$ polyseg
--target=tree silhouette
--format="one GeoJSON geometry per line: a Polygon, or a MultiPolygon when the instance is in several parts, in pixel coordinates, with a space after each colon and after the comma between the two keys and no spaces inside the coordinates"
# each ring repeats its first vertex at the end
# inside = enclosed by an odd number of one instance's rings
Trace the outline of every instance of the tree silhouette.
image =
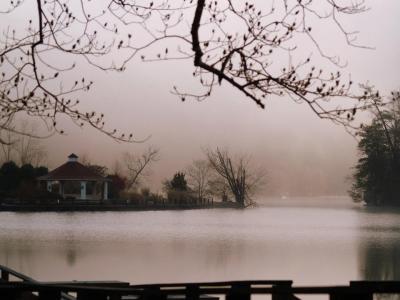
{"type": "Polygon", "coordinates": [[[20,171],[18,166],[12,161],[8,161],[1,166],[0,171],[0,190],[8,192],[11,191],[16,190],[20,182],[20,171]]]}
{"type": "MultiPolygon", "coordinates": [[[[14,195],[15,197],[15,192],[19,189],[23,189],[23,185],[28,186],[34,188],[35,184],[35,178],[38,176],[44,175],[48,173],[48,169],[45,167],[34,167],[30,164],[25,164],[20,167],[13,161],[9,161],[1,165],[0,171],[0,193],[7,193],[9,196],[14,195]]],[[[33,195],[29,195],[30,198],[33,195]]]]}
{"type": "Polygon", "coordinates": [[[185,174],[181,172],[176,172],[178,173],[175,173],[172,179],[169,183],[169,187],[171,190],[182,191],[187,191],[188,189],[187,182],[185,178],[185,174]]]}
{"type": "Polygon", "coordinates": [[[139,56],[146,61],[191,59],[194,65],[193,76],[197,77],[204,91],[198,94],[183,92],[176,86],[172,91],[183,100],[190,96],[200,101],[210,96],[215,87],[225,82],[237,89],[263,109],[270,95],[287,95],[296,102],[305,103],[319,116],[349,126],[356,111],[370,107],[369,94],[351,90],[353,83],[336,70],[342,66],[339,57],[328,55],[313,31],[313,26],[334,25],[348,45],[361,47],[355,43],[356,33],[347,30],[341,21],[343,17],[357,14],[367,10],[363,1],[309,0],[258,1],[154,0],[104,0],[94,3],[84,0],[70,2],[66,0],[37,0],[36,2],[18,1],[5,2],[0,5],[1,24],[4,29],[0,38],[0,129],[13,130],[12,122],[17,115],[21,114],[42,119],[51,131],[65,133],[58,121],[61,115],[66,115],[79,126],[90,125],[115,139],[125,141],[135,141],[133,134],[121,133],[105,124],[104,113],[93,111],[85,112],[79,109],[79,100],[75,97],[81,91],[89,91],[94,83],[87,77],[70,78],[86,64],[102,70],[124,71],[132,58],[139,56]],[[334,70],[323,70],[318,62],[321,56],[334,64],[334,70]],[[301,44],[307,44],[308,52],[318,52],[316,59],[298,49],[301,44]],[[31,13],[23,14],[24,23],[17,22],[23,8],[31,13]],[[150,54],[156,46],[159,50],[157,54],[150,54]]]}
{"type": "Polygon", "coordinates": [[[150,175],[150,171],[149,169],[150,165],[159,160],[159,149],[152,147],[148,147],[147,150],[139,155],[134,155],[136,154],[125,152],[123,158],[123,163],[126,167],[127,171],[126,186],[127,189],[137,189],[144,179],[150,175]]]}
{"type": "Polygon", "coordinates": [[[256,170],[250,167],[249,158],[243,155],[235,158],[226,150],[222,150],[218,148],[215,150],[208,150],[206,153],[210,166],[219,177],[221,180],[219,181],[222,186],[224,191],[229,191],[233,196],[235,200],[240,206],[244,207],[253,203],[252,196],[264,183],[265,173],[263,169],[256,170]]]}
{"type": "Polygon", "coordinates": [[[111,199],[118,199],[120,196],[121,191],[123,191],[126,187],[126,178],[121,176],[117,174],[112,174],[114,175],[108,175],[107,178],[110,179],[111,179],[111,183],[110,188],[109,195],[111,199]]]}
{"type": "MultiPolygon", "coordinates": [[[[392,105],[384,110],[381,110],[378,105],[374,109],[375,116],[370,125],[365,126],[359,130],[358,134],[361,138],[359,142],[358,147],[360,154],[360,159],[355,167],[354,180],[350,193],[354,200],[359,201],[363,201],[370,205],[399,205],[400,189],[400,92],[392,92],[392,105]]],[[[378,102],[383,101],[377,94],[373,101],[378,102]]]]}
{"type": "Polygon", "coordinates": [[[191,188],[197,195],[198,199],[204,199],[210,191],[209,188],[209,184],[211,173],[210,167],[207,160],[194,160],[190,166],[187,169],[188,180],[191,188]]]}

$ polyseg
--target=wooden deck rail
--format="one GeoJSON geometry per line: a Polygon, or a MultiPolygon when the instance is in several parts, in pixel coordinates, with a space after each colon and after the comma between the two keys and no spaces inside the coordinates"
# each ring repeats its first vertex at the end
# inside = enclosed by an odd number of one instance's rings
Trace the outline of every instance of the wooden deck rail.
{"type": "MultiPolygon", "coordinates": [[[[53,286],[61,285],[61,286],[73,283],[74,285],[79,286],[89,286],[93,287],[100,286],[129,286],[129,283],[125,282],[113,281],[100,282],[102,281],[90,282],[54,282],[48,283],[36,281],[36,280],[5,266],[0,265],[0,299],[8,299],[12,300],[17,299],[22,299],[27,300],[41,298],[48,294],[47,289],[41,292],[41,296],[35,298],[32,294],[33,290],[29,289],[22,289],[18,292],[12,292],[13,289],[6,291],[8,289],[5,287],[12,285],[18,286],[20,282],[30,285],[46,285],[53,286]],[[9,295],[10,291],[14,296],[9,295]],[[3,286],[6,289],[2,289],[3,286]]],[[[51,299],[72,300],[76,300],[76,298],[69,295],[65,292],[61,291],[58,298],[48,298],[51,299]]]]}
{"type": "Polygon", "coordinates": [[[0,265],[0,274],[1,281],[10,282],[12,278],[15,281],[20,281],[31,282],[35,282],[35,280],[27,276],[16,271],[5,266],[0,265]]]}
{"type": "MultiPolygon", "coordinates": [[[[83,300],[156,300],[179,299],[196,300],[205,299],[250,300],[252,295],[271,295],[272,300],[291,300],[300,299],[304,295],[328,295],[330,300],[372,300],[374,294],[400,294],[400,281],[352,281],[349,285],[341,286],[320,286],[296,287],[292,286],[292,281],[237,281],[202,283],[162,284],[131,285],[121,282],[43,282],[23,280],[13,282],[2,280],[0,284],[0,299],[19,300],[29,300],[33,299],[48,300],[70,299],[83,300]]],[[[10,269],[0,266],[2,272],[22,275],[10,269]]]]}

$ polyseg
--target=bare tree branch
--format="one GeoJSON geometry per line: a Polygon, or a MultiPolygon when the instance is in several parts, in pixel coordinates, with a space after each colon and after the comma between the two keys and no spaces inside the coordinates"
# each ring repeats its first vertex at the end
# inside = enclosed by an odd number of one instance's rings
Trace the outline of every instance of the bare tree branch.
{"type": "Polygon", "coordinates": [[[192,59],[195,69],[193,73],[204,89],[201,93],[186,93],[175,87],[173,92],[184,100],[189,96],[201,101],[210,96],[215,88],[225,82],[241,92],[263,109],[271,96],[287,96],[297,103],[306,103],[318,117],[331,120],[347,127],[352,127],[355,111],[371,108],[371,95],[354,85],[352,80],[337,70],[345,66],[337,55],[328,54],[312,30],[313,26],[334,25],[348,46],[366,48],[356,42],[357,31],[347,30],[342,21],[343,17],[356,15],[367,10],[364,0],[323,0],[319,1],[301,0],[261,1],[155,0],[150,2],[143,0],[102,0],[93,5],[88,1],[82,0],[71,2],[67,0],[36,0],[36,2],[21,1],[2,3],[0,7],[2,30],[0,34],[0,128],[8,130],[17,114],[42,119],[50,132],[64,133],[59,121],[60,116],[67,116],[79,126],[89,125],[118,141],[139,142],[132,134],[122,133],[105,124],[105,113],[93,111],[81,111],[77,96],[92,89],[94,83],[89,79],[78,75],[82,66],[88,65],[100,70],[124,71],[131,60],[139,55],[143,61],[192,59]],[[23,6],[34,11],[34,15],[26,15],[26,23],[14,24],[12,16],[23,6]],[[317,52],[317,59],[299,50],[304,43],[309,53],[317,52]],[[320,57],[329,62],[329,66],[321,68],[320,57]],[[151,54],[157,48],[158,54],[151,54]]]}
{"type": "Polygon", "coordinates": [[[138,156],[130,153],[125,153],[123,160],[128,172],[127,181],[126,185],[127,189],[137,188],[137,187],[145,177],[149,175],[148,168],[150,164],[158,160],[159,154],[159,149],[149,147],[144,153],[138,156]]]}
{"type": "Polygon", "coordinates": [[[45,149],[40,140],[33,137],[37,134],[38,126],[27,121],[22,122],[20,131],[24,133],[24,134],[19,135],[15,145],[15,149],[17,154],[17,160],[21,165],[30,164],[36,167],[43,165],[46,161],[47,153],[45,149]]]}

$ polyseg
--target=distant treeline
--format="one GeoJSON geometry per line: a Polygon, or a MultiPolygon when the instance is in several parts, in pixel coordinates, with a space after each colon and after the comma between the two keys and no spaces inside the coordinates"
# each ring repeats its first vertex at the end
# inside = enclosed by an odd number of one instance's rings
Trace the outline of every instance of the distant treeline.
{"type": "MultiPolygon", "coordinates": [[[[109,179],[108,194],[108,201],[131,204],[146,205],[146,203],[180,205],[202,205],[213,202],[215,198],[226,203],[235,203],[237,207],[245,207],[253,203],[252,197],[264,183],[264,170],[251,167],[249,156],[233,156],[225,149],[206,150],[204,159],[195,160],[184,171],[176,171],[170,179],[166,179],[163,183],[163,193],[154,193],[144,186],[143,182],[148,173],[148,166],[157,161],[158,149],[149,148],[146,152],[138,155],[129,154],[125,155],[122,165],[126,170],[109,174],[107,167],[95,164],[82,160],[83,164],[101,177],[109,179]]],[[[60,188],[48,193],[44,182],[39,182],[37,178],[48,173],[47,167],[33,167],[30,163],[19,166],[13,161],[7,161],[0,168],[0,200],[10,200],[16,202],[41,203],[58,203],[64,198],[59,194],[60,188]]],[[[80,194],[75,192],[75,196],[68,195],[68,200],[87,200],[79,198],[80,194]]]]}
{"type": "Polygon", "coordinates": [[[30,164],[24,164],[20,167],[13,161],[9,161],[2,164],[0,171],[0,198],[17,198],[32,197],[32,195],[40,196],[42,193],[39,188],[37,184],[36,178],[40,176],[48,174],[48,168],[43,166],[34,167],[30,164]]]}

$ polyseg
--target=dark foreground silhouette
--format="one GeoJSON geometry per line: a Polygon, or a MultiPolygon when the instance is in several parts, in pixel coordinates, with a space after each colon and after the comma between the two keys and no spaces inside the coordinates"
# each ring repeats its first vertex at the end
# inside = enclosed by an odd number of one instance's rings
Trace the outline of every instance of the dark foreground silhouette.
{"type": "Polygon", "coordinates": [[[366,300],[372,300],[375,294],[400,294],[400,281],[352,281],[349,285],[341,286],[328,286],[318,287],[314,286],[302,287],[294,287],[291,280],[240,281],[199,283],[131,285],[127,282],[112,281],[106,282],[81,281],[63,282],[40,282],[4,266],[0,266],[1,273],[0,286],[0,299],[18,300],[22,299],[26,300],[37,299],[90,300],[94,299],[98,300],[109,299],[115,300],[130,299],[203,299],[251,300],[252,295],[271,295],[273,300],[291,300],[300,299],[305,295],[327,295],[332,300],[347,300],[351,299],[366,300]]]}

